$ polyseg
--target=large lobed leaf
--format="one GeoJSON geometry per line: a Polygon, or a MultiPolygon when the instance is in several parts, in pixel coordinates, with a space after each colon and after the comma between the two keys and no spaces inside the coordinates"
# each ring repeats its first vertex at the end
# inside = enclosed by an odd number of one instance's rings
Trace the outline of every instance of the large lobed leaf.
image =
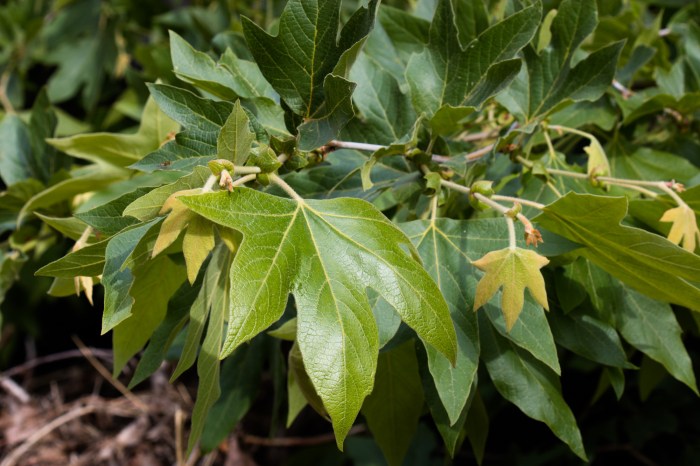
{"type": "Polygon", "coordinates": [[[278,93],[288,108],[302,119],[298,124],[299,146],[302,150],[311,150],[319,147],[335,137],[353,116],[351,97],[355,84],[345,79],[367,35],[373,26],[378,0],[371,0],[368,5],[357,10],[339,33],[340,0],[291,0],[287,4],[280,18],[278,34],[273,37],[247,18],[243,18],[243,31],[252,53],[263,75],[278,93]]]}
{"type": "Polygon", "coordinates": [[[659,236],[646,231],[620,224],[627,213],[627,198],[578,194],[572,192],[545,208],[542,214],[535,219],[542,227],[587,247],[579,251],[581,255],[633,288],[654,299],[682,305],[695,310],[700,310],[700,257],[687,251],[659,236]]]}
{"type": "Polygon", "coordinates": [[[519,75],[507,92],[498,97],[500,101],[525,124],[537,122],[560,104],[569,99],[574,101],[598,99],[610,85],[614,76],[617,60],[623,45],[622,42],[613,43],[595,51],[572,67],[572,61],[579,46],[594,30],[598,21],[596,0],[565,0],[561,3],[551,24],[551,41],[541,50],[536,50],[532,45],[524,49],[526,67],[519,75]]]}
{"type": "Polygon", "coordinates": [[[231,304],[227,334],[222,353],[223,357],[268,327],[283,315],[289,292],[294,293],[298,318],[298,342],[306,369],[333,422],[338,445],[342,443],[366,397],[372,389],[378,354],[378,330],[365,291],[368,287],[377,291],[425,341],[454,362],[457,349],[455,332],[445,301],[436,285],[419,263],[409,256],[402,246],[410,246],[409,240],[379,212],[366,202],[356,199],[339,199],[322,201],[285,199],[245,188],[237,188],[230,194],[224,192],[179,198],[193,211],[217,223],[240,231],[245,236],[231,268],[231,304]]]}
{"type": "Polygon", "coordinates": [[[449,0],[439,0],[430,31],[429,42],[423,52],[412,57],[406,68],[406,76],[414,106],[419,113],[424,112],[431,116],[445,105],[478,107],[487,99],[506,87],[519,71],[521,64],[516,55],[532,38],[539,24],[541,7],[539,3],[526,8],[485,30],[480,29],[486,25],[482,22],[460,21],[456,14],[454,2],[449,0]]]}

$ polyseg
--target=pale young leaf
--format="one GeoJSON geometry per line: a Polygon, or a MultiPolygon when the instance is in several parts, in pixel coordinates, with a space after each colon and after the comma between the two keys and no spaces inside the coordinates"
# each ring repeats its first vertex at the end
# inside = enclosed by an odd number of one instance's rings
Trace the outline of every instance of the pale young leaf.
{"type": "Polygon", "coordinates": [[[584,147],[584,151],[588,154],[587,172],[589,176],[606,176],[610,174],[610,166],[605,151],[596,137],[590,136],[590,145],[584,147]]]}
{"type": "Polygon", "coordinates": [[[194,283],[202,265],[215,245],[215,241],[212,223],[199,216],[195,216],[190,221],[183,240],[183,253],[186,265],[188,279],[190,283],[194,283]]]}
{"type": "Polygon", "coordinates": [[[686,203],[677,207],[667,210],[660,219],[661,222],[672,222],[671,230],[668,235],[668,240],[675,244],[683,245],[682,247],[692,253],[700,242],[700,232],[697,225],[695,213],[686,203]]]}
{"type": "Polygon", "coordinates": [[[171,206],[169,215],[163,222],[152,252],[152,257],[156,256],[175,242],[180,233],[187,227],[193,215],[182,203],[175,199],[171,206]]]}
{"type": "Polygon", "coordinates": [[[471,263],[485,273],[478,284],[473,309],[477,310],[489,301],[502,286],[501,308],[506,322],[507,331],[511,329],[517,320],[524,304],[524,294],[525,288],[529,289],[532,296],[541,306],[548,310],[548,304],[544,280],[541,274],[540,269],[549,263],[549,260],[533,251],[519,248],[508,248],[490,252],[480,259],[471,263]]]}

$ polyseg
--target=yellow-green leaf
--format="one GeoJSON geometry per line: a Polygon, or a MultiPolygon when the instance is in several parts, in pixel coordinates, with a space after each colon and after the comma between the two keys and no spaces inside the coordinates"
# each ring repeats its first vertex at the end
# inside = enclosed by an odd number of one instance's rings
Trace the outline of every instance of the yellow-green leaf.
{"type": "Polygon", "coordinates": [[[215,241],[212,223],[199,216],[195,216],[190,221],[183,240],[183,253],[186,264],[188,280],[193,284],[202,265],[215,245],[215,241]]]}
{"type": "Polygon", "coordinates": [[[695,251],[696,247],[700,241],[700,232],[698,228],[694,211],[686,204],[667,210],[660,219],[661,222],[673,222],[668,237],[672,243],[682,245],[683,248],[691,252],[695,251]]]}
{"type": "Polygon", "coordinates": [[[490,252],[480,259],[471,263],[485,273],[477,285],[474,306],[474,311],[488,302],[502,286],[501,308],[506,322],[506,326],[509,331],[516,322],[523,307],[525,287],[529,289],[532,297],[543,307],[548,310],[547,296],[544,281],[540,269],[549,263],[549,260],[533,251],[519,248],[508,248],[490,252]]]}

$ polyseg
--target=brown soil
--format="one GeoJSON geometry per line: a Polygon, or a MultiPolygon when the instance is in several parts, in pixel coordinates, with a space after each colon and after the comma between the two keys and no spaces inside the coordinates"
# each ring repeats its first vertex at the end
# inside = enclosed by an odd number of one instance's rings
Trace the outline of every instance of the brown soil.
{"type": "Polygon", "coordinates": [[[183,383],[170,384],[167,379],[168,372],[164,367],[134,392],[127,391],[118,381],[114,381],[104,369],[105,365],[109,367],[110,352],[83,348],[82,353],[75,351],[28,362],[0,374],[0,466],[156,466],[167,465],[190,466],[254,466],[254,461],[238,447],[238,438],[233,436],[216,451],[206,455],[195,452],[189,458],[185,457],[188,416],[193,404],[191,392],[183,383]],[[97,361],[98,357],[104,361],[104,365],[97,361]]]}

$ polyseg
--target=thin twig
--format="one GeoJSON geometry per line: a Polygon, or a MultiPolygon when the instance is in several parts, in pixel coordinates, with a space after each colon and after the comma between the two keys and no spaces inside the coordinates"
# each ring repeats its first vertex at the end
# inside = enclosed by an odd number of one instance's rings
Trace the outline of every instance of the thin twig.
{"type": "Polygon", "coordinates": [[[541,210],[545,208],[545,205],[538,202],[520,198],[502,195],[493,194],[490,198],[497,201],[503,201],[507,202],[518,203],[532,207],[541,210]]]}
{"type": "Polygon", "coordinates": [[[628,88],[618,81],[613,79],[612,84],[615,89],[619,91],[624,99],[627,99],[633,95],[634,95],[634,92],[628,88]]]}
{"type": "Polygon", "coordinates": [[[490,198],[480,193],[476,192],[472,192],[472,194],[476,199],[494,209],[502,214],[507,216],[510,212],[509,208],[498,203],[494,201],[490,198]]]}
{"type": "Polygon", "coordinates": [[[9,99],[7,95],[7,89],[9,84],[10,74],[7,69],[0,77],[0,103],[7,114],[15,114],[16,112],[14,107],[12,103],[9,99]]]}
{"type": "Polygon", "coordinates": [[[17,399],[20,403],[25,404],[30,401],[30,397],[28,393],[19,385],[10,378],[8,377],[0,377],[0,386],[12,396],[17,399]]]}
{"type": "Polygon", "coordinates": [[[387,148],[387,146],[375,144],[364,143],[344,141],[334,140],[330,140],[327,145],[335,147],[341,149],[348,149],[374,152],[381,149],[387,148]]]}
{"type": "MultiPolygon", "coordinates": [[[[82,352],[77,349],[75,350],[70,350],[45,356],[33,359],[4,371],[1,375],[5,377],[13,377],[42,365],[74,358],[82,357],[82,352]]],[[[112,353],[111,351],[94,348],[89,348],[92,354],[106,361],[112,361],[112,353]]]]}
{"type": "Polygon", "coordinates": [[[184,412],[178,407],[174,415],[175,435],[176,464],[178,466],[185,466],[184,453],[183,428],[184,424],[184,412]]]}
{"type": "MultiPolygon", "coordinates": [[[[245,443],[252,445],[256,445],[270,447],[287,447],[310,446],[318,445],[335,441],[335,435],[331,433],[310,437],[294,437],[268,438],[245,434],[240,435],[241,440],[245,443]]],[[[364,425],[357,425],[350,429],[348,436],[356,435],[365,431],[366,429],[364,425]]]]}
{"type": "Polygon", "coordinates": [[[458,137],[457,139],[464,142],[472,142],[479,141],[496,137],[498,134],[498,130],[487,130],[476,133],[467,133],[458,137]]]}
{"type": "Polygon", "coordinates": [[[18,464],[19,459],[33,447],[36,443],[59,427],[75,419],[94,412],[97,409],[92,405],[87,405],[76,410],[70,411],[58,417],[37,431],[22,444],[11,452],[3,461],[0,466],[14,466],[18,464]]]}
{"type": "MultiPolygon", "coordinates": [[[[383,145],[364,143],[345,141],[332,140],[327,145],[337,148],[358,150],[363,151],[370,151],[372,152],[389,147],[383,145]]],[[[491,144],[475,151],[464,155],[463,157],[470,161],[474,161],[479,159],[490,152],[495,145],[491,144]]],[[[443,163],[453,159],[453,157],[444,155],[432,154],[431,155],[432,160],[438,163],[443,163]]],[[[430,152],[430,147],[427,151],[430,152]]]]}
{"type": "Polygon", "coordinates": [[[142,411],[146,413],[148,412],[148,407],[123,384],[118,380],[113,377],[110,373],[92,354],[89,348],[85,346],[83,342],[78,337],[72,336],[73,340],[80,350],[82,354],[95,369],[115,388],[138,408],[142,411]]]}
{"type": "MultiPolygon", "coordinates": [[[[478,160],[492,151],[494,144],[491,144],[472,152],[466,154],[462,157],[469,161],[474,161],[478,160]]],[[[454,158],[450,156],[438,155],[432,155],[432,160],[436,162],[441,163],[454,159],[454,158]]]]}

